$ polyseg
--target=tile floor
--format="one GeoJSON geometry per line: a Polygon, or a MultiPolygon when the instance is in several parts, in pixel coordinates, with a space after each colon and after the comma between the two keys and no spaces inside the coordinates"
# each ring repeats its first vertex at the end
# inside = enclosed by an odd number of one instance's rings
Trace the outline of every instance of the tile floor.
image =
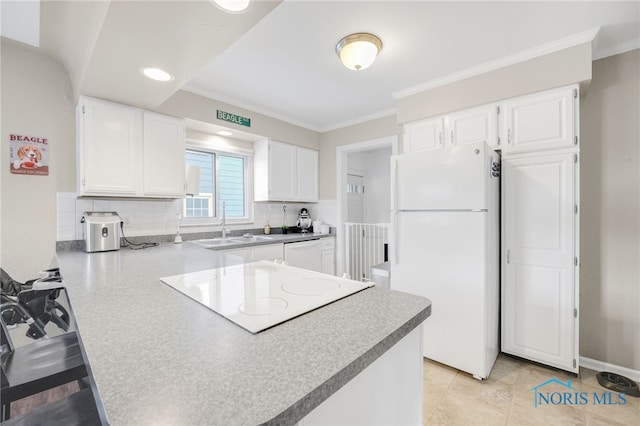
{"type": "MultiPolygon", "coordinates": [[[[429,360],[424,361],[424,388],[423,421],[424,425],[592,425],[640,425],[640,398],[626,397],[627,402],[623,405],[601,405],[593,403],[593,392],[610,392],[598,384],[594,371],[582,368],[579,377],[571,374],[501,354],[498,359],[488,379],[483,381],[474,380],[471,375],[429,360]],[[534,392],[529,390],[555,377],[564,383],[571,379],[571,386],[576,390],[570,392],[585,392],[589,403],[574,405],[540,405],[534,408],[534,392]]],[[[556,383],[544,387],[545,392],[564,392],[568,389],[556,383]]],[[[613,391],[614,401],[618,394],[613,391]]]]}

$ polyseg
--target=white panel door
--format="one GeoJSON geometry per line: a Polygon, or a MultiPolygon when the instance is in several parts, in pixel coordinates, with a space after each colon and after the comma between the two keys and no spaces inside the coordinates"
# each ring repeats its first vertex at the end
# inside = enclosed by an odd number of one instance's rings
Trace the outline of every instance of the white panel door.
{"type": "Polygon", "coordinates": [[[503,160],[503,234],[502,329],[502,351],[577,373],[577,321],[574,310],[577,306],[577,297],[574,260],[576,255],[575,244],[576,215],[574,210],[575,202],[575,173],[574,154],[563,154],[503,160]]]}
{"type": "Polygon", "coordinates": [[[153,113],[144,112],[144,182],[143,187],[145,196],[174,197],[184,197],[185,193],[185,125],[184,120],[172,117],[153,113]]]}
{"type": "Polygon", "coordinates": [[[80,107],[84,111],[80,116],[83,131],[79,138],[79,152],[82,157],[80,161],[81,175],[79,193],[83,195],[113,195],[134,196],[139,193],[142,178],[141,143],[142,114],[140,110],[105,101],[86,98],[80,107]]]}
{"type": "Polygon", "coordinates": [[[299,201],[314,202],[318,202],[318,151],[297,147],[297,193],[299,201]]]}
{"type": "Polygon", "coordinates": [[[297,196],[297,170],[296,163],[297,159],[296,146],[275,141],[269,141],[269,159],[268,163],[269,185],[269,199],[273,200],[288,201],[295,200],[297,196]]]}
{"type": "Polygon", "coordinates": [[[577,89],[569,87],[517,98],[506,102],[506,107],[507,145],[504,149],[507,155],[522,153],[574,147],[576,143],[574,122],[575,118],[575,108],[577,89]]]}
{"type": "Polygon", "coordinates": [[[439,117],[408,123],[403,126],[403,144],[405,153],[423,150],[429,150],[441,148],[444,143],[443,137],[444,121],[442,117],[439,117]]]}
{"type": "Polygon", "coordinates": [[[497,106],[491,105],[470,109],[449,115],[448,137],[453,145],[460,145],[478,142],[486,142],[490,147],[498,147],[497,122],[497,106]]]}

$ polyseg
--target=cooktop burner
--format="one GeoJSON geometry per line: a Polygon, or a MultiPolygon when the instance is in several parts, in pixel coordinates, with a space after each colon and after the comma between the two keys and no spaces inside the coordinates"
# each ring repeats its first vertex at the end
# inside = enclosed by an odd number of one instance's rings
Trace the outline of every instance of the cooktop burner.
{"type": "Polygon", "coordinates": [[[372,286],[372,283],[365,283],[332,276],[266,261],[250,263],[177,275],[161,278],[161,281],[194,300],[251,332],[256,333],[372,286]]]}
{"type": "Polygon", "coordinates": [[[328,292],[336,290],[340,288],[340,284],[334,280],[322,278],[304,278],[297,280],[283,283],[281,287],[283,291],[290,294],[306,296],[312,296],[321,295],[328,292]]]}

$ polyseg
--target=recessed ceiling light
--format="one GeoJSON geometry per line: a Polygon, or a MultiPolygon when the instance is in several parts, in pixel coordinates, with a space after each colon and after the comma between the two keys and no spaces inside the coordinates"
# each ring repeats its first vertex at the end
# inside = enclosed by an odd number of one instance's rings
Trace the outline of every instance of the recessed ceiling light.
{"type": "Polygon", "coordinates": [[[223,136],[231,136],[232,134],[232,132],[228,131],[218,131],[217,134],[223,136]]]}
{"type": "Polygon", "coordinates": [[[217,6],[227,12],[237,13],[245,11],[248,7],[251,0],[210,0],[217,6]]]}
{"type": "Polygon", "coordinates": [[[147,77],[154,80],[164,82],[170,81],[174,79],[173,75],[159,68],[149,67],[141,68],[141,72],[147,77]]]}

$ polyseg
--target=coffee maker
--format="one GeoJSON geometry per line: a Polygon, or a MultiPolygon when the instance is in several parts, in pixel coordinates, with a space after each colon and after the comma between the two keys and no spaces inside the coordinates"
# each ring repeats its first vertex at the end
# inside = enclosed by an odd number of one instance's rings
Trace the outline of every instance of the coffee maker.
{"type": "Polygon", "coordinates": [[[307,208],[302,208],[299,213],[298,215],[298,219],[296,223],[296,226],[300,229],[302,233],[306,233],[310,232],[308,230],[311,226],[312,225],[312,221],[307,208]]]}

